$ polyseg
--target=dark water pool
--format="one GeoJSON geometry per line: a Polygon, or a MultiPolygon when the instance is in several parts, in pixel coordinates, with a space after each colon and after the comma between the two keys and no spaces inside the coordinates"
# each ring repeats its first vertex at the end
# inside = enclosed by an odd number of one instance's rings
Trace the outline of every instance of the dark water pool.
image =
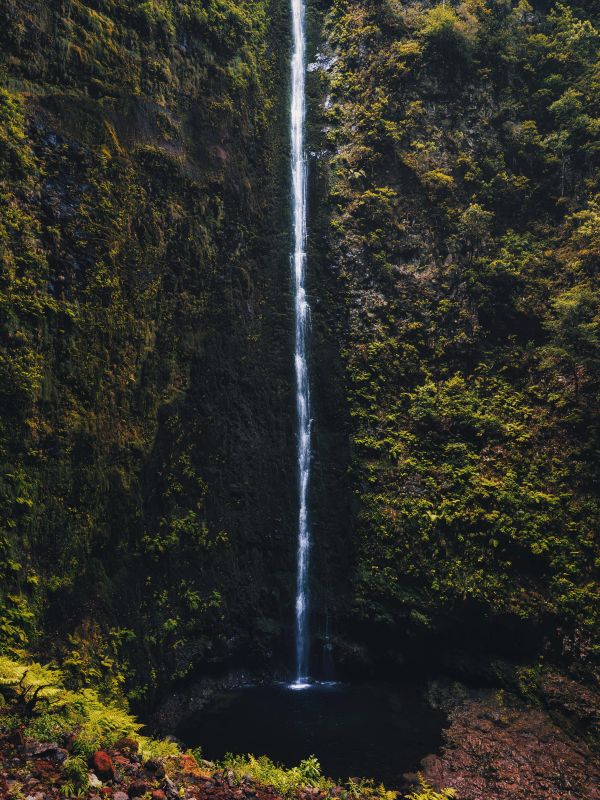
{"type": "Polygon", "coordinates": [[[190,747],[200,746],[206,759],[220,759],[227,753],[265,755],[290,767],[313,753],[319,758],[323,773],[335,778],[370,777],[394,787],[401,784],[403,773],[417,771],[421,758],[439,748],[445,717],[425,703],[423,685],[408,684],[401,687],[370,685],[320,684],[301,691],[284,685],[249,687],[219,695],[211,706],[184,720],[175,733],[190,747]]]}

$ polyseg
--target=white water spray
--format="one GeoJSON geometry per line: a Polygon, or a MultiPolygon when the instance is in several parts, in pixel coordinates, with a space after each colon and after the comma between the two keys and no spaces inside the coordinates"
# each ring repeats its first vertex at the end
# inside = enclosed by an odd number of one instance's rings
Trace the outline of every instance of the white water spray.
{"type": "Polygon", "coordinates": [[[291,259],[295,304],[295,362],[297,417],[297,451],[299,498],[296,607],[296,677],[294,686],[300,688],[307,684],[309,668],[308,660],[308,622],[309,600],[308,578],[310,547],[310,535],[308,513],[308,496],[310,476],[311,448],[310,392],[307,357],[307,350],[310,315],[305,286],[307,223],[307,170],[304,146],[304,134],[306,110],[305,39],[305,0],[291,0],[293,25],[293,52],[291,68],[291,151],[294,249],[291,259]]]}

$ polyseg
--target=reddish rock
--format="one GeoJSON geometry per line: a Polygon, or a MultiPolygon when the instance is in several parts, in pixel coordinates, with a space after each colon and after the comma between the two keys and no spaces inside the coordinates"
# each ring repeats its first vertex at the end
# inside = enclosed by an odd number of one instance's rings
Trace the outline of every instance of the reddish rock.
{"type": "Polygon", "coordinates": [[[111,780],[114,776],[114,767],[112,759],[106,751],[95,751],[90,760],[90,766],[101,781],[111,780]]]}
{"type": "Polygon", "coordinates": [[[165,792],[161,789],[157,789],[151,792],[151,800],[166,800],[166,796],[165,792]]]}

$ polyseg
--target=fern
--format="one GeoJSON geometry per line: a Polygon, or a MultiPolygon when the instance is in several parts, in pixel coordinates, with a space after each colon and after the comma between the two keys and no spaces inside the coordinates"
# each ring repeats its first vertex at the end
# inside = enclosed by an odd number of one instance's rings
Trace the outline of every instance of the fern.
{"type": "Polygon", "coordinates": [[[456,789],[448,788],[443,789],[439,792],[435,791],[425,780],[423,775],[419,774],[418,779],[420,784],[420,788],[406,796],[406,800],[450,800],[457,797],[456,789]]]}
{"type": "Polygon", "coordinates": [[[43,702],[43,713],[36,708],[36,718],[30,722],[28,730],[33,735],[50,732],[55,736],[67,731],[78,731],[75,747],[76,754],[87,754],[103,746],[109,746],[121,738],[138,734],[142,726],[127,709],[116,704],[103,701],[94,689],[83,689],[76,692],[66,688],[64,683],[65,677],[62,671],[52,666],[46,666],[35,662],[27,663],[0,656],[0,691],[8,704],[14,706],[16,712],[31,711],[43,702]]]}
{"type": "Polygon", "coordinates": [[[62,768],[63,774],[67,779],[66,783],[73,786],[77,789],[87,789],[89,784],[87,762],[82,756],[75,756],[67,758],[62,768]]]}
{"type": "Polygon", "coordinates": [[[21,707],[27,717],[37,711],[37,706],[44,701],[47,705],[51,704],[59,698],[64,691],[62,687],[64,678],[63,673],[54,667],[50,666],[44,666],[36,662],[24,663],[12,660],[5,656],[0,656],[0,692],[7,701],[11,701],[16,705],[21,707]]]}

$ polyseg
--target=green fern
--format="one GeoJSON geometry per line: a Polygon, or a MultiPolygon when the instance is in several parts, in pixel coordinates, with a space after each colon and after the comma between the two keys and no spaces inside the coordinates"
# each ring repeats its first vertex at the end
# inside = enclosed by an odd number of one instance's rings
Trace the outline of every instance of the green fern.
{"type": "Polygon", "coordinates": [[[88,768],[86,759],[80,756],[72,756],[67,759],[64,764],[62,770],[68,785],[73,785],[77,790],[87,789],[89,784],[88,775],[88,768]]]}
{"type": "Polygon", "coordinates": [[[2,722],[3,728],[15,727],[22,719],[21,707],[24,701],[44,706],[36,709],[36,713],[27,726],[26,733],[37,740],[55,740],[63,733],[78,732],[73,748],[74,756],[65,765],[68,774],[67,791],[87,786],[87,768],[84,776],[85,756],[98,749],[109,746],[124,737],[134,737],[138,740],[141,754],[146,758],[175,756],[179,753],[179,748],[174,743],[138,736],[142,726],[124,705],[102,700],[96,690],[90,689],[75,691],[65,688],[65,674],[55,667],[32,662],[19,661],[0,655],[0,696],[9,707],[14,706],[15,714],[3,714],[2,722]]]}
{"type": "Polygon", "coordinates": [[[451,788],[447,788],[443,789],[439,792],[434,790],[425,780],[423,775],[419,774],[418,779],[420,784],[420,788],[406,796],[406,800],[450,800],[453,798],[457,798],[457,793],[455,789],[451,788]]]}

